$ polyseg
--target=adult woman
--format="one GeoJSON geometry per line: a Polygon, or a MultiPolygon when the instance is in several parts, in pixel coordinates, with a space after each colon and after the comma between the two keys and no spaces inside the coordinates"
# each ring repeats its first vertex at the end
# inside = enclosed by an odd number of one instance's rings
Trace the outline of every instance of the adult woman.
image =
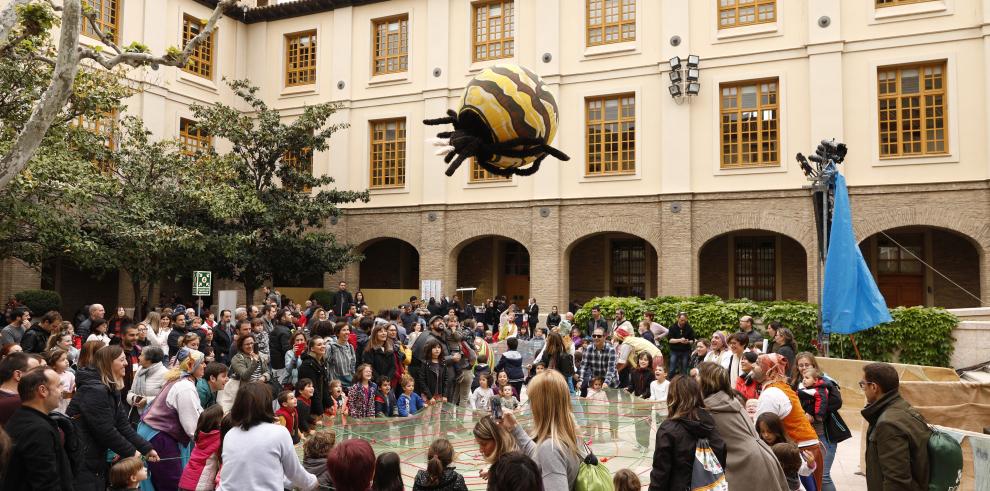
{"type": "Polygon", "coordinates": [[[356,308],[358,312],[362,311],[363,307],[367,306],[364,295],[362,291],[359,290],[355,292],[353,299],[355,299],[353,304],[356,308]]]}
{"type": "Polygon", "coordinates": [[[108,332],[111,337],[119,336],[123,327],[128,325],[132,325],[133,321],[130,317],[126,315],[126,311],[123,306],[117,306],[112,316],[108,320],[109,327],[108,332]]]}
{"type": "Polygon", "coordinates": [[[511,337],[515,337],[518,333],[518,327],[516,324],[516,308],[515,304],[510,304],[508,308],[500,315],[499,320],[498,340],[501,341],[505,340],[511,337]]]}
{"type": "Polygon", "coordinates": [[[340,380],[342,384],[345,388],[350,386],[356,363],[356,357],[354,347],[349,341],[351,331],[349,326],[343,324],[335,330],[336,337],[329,339],[329,344],[327,347],[328,355],[326,361],[328,380],[340,380]]]}
{"type": "Polygon", "coordinates": [[[126,357],[120,345],[102,347],[93,355],[92,366],[82,367],[76,374],[77,391],[66,411],[68,416],[77,420],[75,428],[85,450],[84,458],[79,472],[75,475],[73,485],[77,491],[104,491],[107,487],[109,466],[106,458],[108,449],[123,457],[145,455],[151,463],[160,459],[149,442],[137,435],[128,422],[126,413],[120,400],[120,393],[125,373],[126,357]]]}
{"type": "Polygon", "coordinates": [[[290,385],[294,387],[298,380],[298,369],[301,364],[303,355],[308,344],[305,333],[300,330],[294,333],[290,339],[289,348],[286,352],[284,357],[286,376],[281,382],[286,385],[290,385]]]}
{"type": "Polygon", "coordinates": [[[221,457],[222,465],[218,490],[238,491],[247,489],[265,491],[282,491],[284,479],[290,481],[293,486],[305,490],[314,489],[318,484],[318,478],[304,469],[294,448],[290,434],[284,427],[273,423],[274,417],[271,392],[267,384],[245,382],[239,389],[229,415],[233,426],[223,438],[221,457]]]}
{"type": "Polygon", "coordinates": [[[139,420],[139,416],[159,394],[165,382],[165,375],[168,370],[163,364],[164,354],[160,347],[150,346],[141,351],[139,358],[140,369],[135,374],[131,389],[126,396],[126,401],[131,408],[129,416],[130,421],[134,424],[139,420]]]}
{"type": "Polygon", "coordinates": [[[568,352],[562,337],[559,333],[552,332],[548,338],[546,346],[540,359],[546,368],[559,371],[567,382],[572,393],[574,388],[573,381],[573,377],[575,372],[574,367],[573,356],[568,352]]]}
{"type": "Polygon", "coordinates": [[[141,488],[148,491],[178,488],[183,469],[188,460],[202,407],[196,386],[196,381],[203,376],[205,369],[204,356],[201,352],[186,348],[180,348],[176,356],[176,366],[165,375],[166,383],[158,397],[148,406],[137,429],[139,435],[147,439],[162,458],[161,462],[148,464],[150,479],[142,482],[141,488]]]}
{"type": "Polygon", "coordinates": [[[329,453],[327,459],[327,468],[337,491],[368,491],[375,473],[375,454],[370,444],[364,440],[358,439],[349,439],[335,446],[329,453]]]}
{"type": "Polygon", "coordinates": [[[703,361],[716,363],[724,368],[728,369],[731,360],[732,354],[728,347],[727,338],[726,334],[721,331],[715,331],[712,335],[710,343],[710,348],[705,356],[703,361]]]}
{"type": "Polygon", "coordinates": [[[667,402],[669,417],[658,427],[650,481],[650,491],[673,490],[679,491],[690,488],[692,474],[686,469],[691,469],[695,458],[698,439],[706,438],[714,454],[724,469],[726,461],[726,447],[711,415],[704,409],[700,389],[693,377],[681,375],[674,377],[670,384],[667,402]]]}
{"type": "Polygon", "coordinates": [[[386,377],[391,381],[394,377],[396,368],[393,343],[388,341],[388,333],[387,328],[388,324],[380,324],[375,326],[372,330],[362,356],[362,361],[370,365],[373,373],[373,380],[379,380],[380,377],[386,377]]]}
{"type": "Polygon", "coordinates": [[[822,491],[835,491],[835,486],[830,475],[830,471],[833,464],[838,443],[851,438],[851,434],[839,411],[842,406],[842,401],[840,389],[836,381],[823,372],[820,368],[814,355],[808,352],[802,352],[797,355],[796,360],[797,373],[800,374],[811,367],[819,372],[825,381],[828,390],[827,411],[824,424],[824,432],[822,442],[825,447],[825,455],[823,465],[822,491]]]}
{"type": "Polygon", "coordinates": [[[252,382],[263,382],[267,383],[269,375],[269,366],[266,360],[256,352],[256,341],[252,333],[238,337],[236,345],[238,351],[231,360],[229,380],[217,399],[217,403],[224,407],[225,412],[229,412],[236,398],[240,385],[252,382]]]}
{"type": "MultiPolygon", "coordinates": [[[[199,351],[200,341],[200,336],[195,332],[191,331],[184,334],[180,337],[177,345],[180,351],[183,347],[192,350],[199,351]]],[[[170,358],[169,365],[170,367],[174,367],[177,363],[177,354],[170,358]]]]}
{"type": "Polygon", "coordinates": [[[737,394],[729,384],[728,372],[720,365],[710,362],[703,362],[698,368],[701,381],[701,388],[705,406],[711,414],[720,435],[724,440],[727,451],[725,472],[727,482],[743,483],[762,490],[788,491],[786,478],[778,461],[770,448],[759,436],[750,418],[741,405],[737,394]]]}
{"type": "MultiPolygon", "coordinates": [[[[392,323],[387,326],[387,343],[393,346],[393,358],[395,370],[391,380],[391,387],[399,388],[402,375],[406,372],[406,366],[411,360],[411,351],[402,344],[398,334],[398,326],[392,323]]],[[[401,320],[396,321],[401,323],[401,320]]]]}
{"type": "MultiPolygon", "coordinates": [[[[494,421],[490,415],[485,415],[475,425],[473,431],[474,438],[480,452],[487,463],[492,465],[504,454],[518,450],[516,444],[515,439],[503,428],[494,421]]],[[[485,479],[489,477],[490,469],[481,471],[481,477],[485,479]]]]}
{"type": "Polygon", "coordinates": [[[301,359],[298,369],[298,379],[308,378],[313,382],[314,392],[311,398],[311,414],[315,417],[321,416],[331,407],[329,383],[333,380],[327,370],[326,364],[327,348],[323,337],[315,336],[309,339],[307,351],[301,355],[301,359]]]}
{"type": "Polygon", "coordinates": [[[796,370],[795,366],[797,350],[797,345],[793,334],[790,329],[781,327],[777,330],[774,339],[774,348],[773,352],[778,354],[787,360],[787,364],[785,373],[788,377],[792,377],[796,370]]]}
{"type": "Polygon", "coordinates": [[[148,326],[143,322],[138,324],[137,330],[138,334],[135,344],[143,349],[144,348],[150,346],[150,341],[148,338],[148,326]]]}
{"type": "Polygon", "coordinates": [[[503,427],[511,433],[522,451],[536,461],[541,470],[544,486],[547,490],[562,490],[573,489],[580,464],[587,451],[578,441],[576,421],[571,409],[569,387],[561,374],[554,370],[547,370],[534,377],[529,385],[528,392],[535,430],[533,439],[518,425],[512,411],[505,411],[502,422],[503,427]]]}
{"type": "MultiPolygon", "coordinates": [[[[768,411],[776,414],[782,421],[788,437],[802,450],[810,451],[816,462],[823,462],[822,448],[814,429],[806,417],[796,393],[789,385],[789,379],[786,373],[786,360],[777,353],[759,355],[757,365],[753,370],[753,378],[762,384],[763,390],[759,397],[755,418],[768,411]]],[[[814,475],[817,489],[821,489],[824,466],[817,466],[814,475]]]]}
{"type": "Polygon", "coordinates": [[[144,322],[149,328],[147,335],[150,345],[160,347],[166,356],[169,354],[167,340],[172,330],[170,326],[171,320],[169,316],[164,316],[157,312],[150,312],[147,316],[144,322]]]}
{"type": "Polygon", "coordinates": [[[308,324],[306,329],[310,335],[315,335],[315,330],[316,324],[320,322],[327,321],[327,315],[325,310],[321,308],[317,308],[309,319],[308,324]]]}
{"type": "Polygon", "coordinates": [[[412,328],[407,330],[407,346],[413,346],[415,342],[425,329],[425,324],[418,318],[413,324],[412,328]]]}
{"type": "Polygon", "coordinates": [[[709,352],[711,344],[710,340],[706,339],[699,339],[696,343],[696,348],[689,358],[689,368],[695,368],[704,361],[709,352]]]}

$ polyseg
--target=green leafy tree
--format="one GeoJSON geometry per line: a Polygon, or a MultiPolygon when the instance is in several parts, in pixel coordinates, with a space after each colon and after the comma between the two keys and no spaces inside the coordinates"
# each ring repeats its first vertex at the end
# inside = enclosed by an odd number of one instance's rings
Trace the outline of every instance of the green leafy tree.
{"type": "Polygon", "coordinates": [[[290,160],[311,162],[313,152],[327,150],[329,137],[343,125],[327,123],[338,107],[334,102],[308,106],[290,123],[284,123],[281,114],[257,97],[258,89],[245,80],[226,81],[234,92],[251,110],[246,113],[225,104],[191,106],[198,125],[211,135],[229,142],[231,150],[220,157],[230,162],[235,174],[229,185],[238,190],[247,204],[236,217],[216,224],[214,270],[219,276],[243,282],[249,303],[257,290],[277,272],[281,278],[293,279],[310,274],[337,271],[356,258],[348,247],[337,243],[335,236],[324,229],[327,220],[339,214],[338,204],[369,200],[367,192],[339,191],[331,188],[334,179],[326,175],[314,176],[310,166],[291,165],[290,160]]]}

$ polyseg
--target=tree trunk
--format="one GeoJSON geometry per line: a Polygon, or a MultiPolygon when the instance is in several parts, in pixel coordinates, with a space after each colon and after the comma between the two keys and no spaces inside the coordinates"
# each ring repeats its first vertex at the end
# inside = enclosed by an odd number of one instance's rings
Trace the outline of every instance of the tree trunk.
{"type": "Polygon", "coordinates": [[[140,280],[136,279],[132,276],[131,283],[135,305],[133,318],[135,322],[139,322],[144,319],[145,314],[142,310],[141,301],[141,294],[142,288],[140,280]]]}
{"type": "Polygon", "coordinates": [[[257,286],[252,284],[244,283],[246,296],[246,300],[245,304],[249,309],[253,303],[253,299],[254,295],[257,290],[257,286]]]}

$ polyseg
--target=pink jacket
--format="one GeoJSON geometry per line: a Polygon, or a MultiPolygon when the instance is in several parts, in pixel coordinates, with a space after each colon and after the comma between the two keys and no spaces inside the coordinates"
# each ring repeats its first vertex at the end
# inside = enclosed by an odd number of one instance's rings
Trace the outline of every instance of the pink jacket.
{"type": "Polygon", "coordinates": [[[181,476],[179,488],[198,491],[213,491],[216,487],[216,479],[219,469],[218,450],[221,442],[219,429],[199,434],[194,448],[191,453],[190,459],[181,476]]]}

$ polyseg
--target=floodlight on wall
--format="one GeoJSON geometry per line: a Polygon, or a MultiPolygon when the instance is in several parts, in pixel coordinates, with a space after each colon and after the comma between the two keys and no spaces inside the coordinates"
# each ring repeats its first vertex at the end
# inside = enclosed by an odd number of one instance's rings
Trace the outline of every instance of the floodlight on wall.
{"type": "Polygon", "coordinates": [[[670,84],[668,88],[671,96],[678,105],[685,99],[683,98],[696,96],[700,91],[700,68],[699,70],[700,58],[696,55],[689,55],[684,61],[680,57],[676,56],[669,59],[670,72],[669,73],[670,84]]]}

